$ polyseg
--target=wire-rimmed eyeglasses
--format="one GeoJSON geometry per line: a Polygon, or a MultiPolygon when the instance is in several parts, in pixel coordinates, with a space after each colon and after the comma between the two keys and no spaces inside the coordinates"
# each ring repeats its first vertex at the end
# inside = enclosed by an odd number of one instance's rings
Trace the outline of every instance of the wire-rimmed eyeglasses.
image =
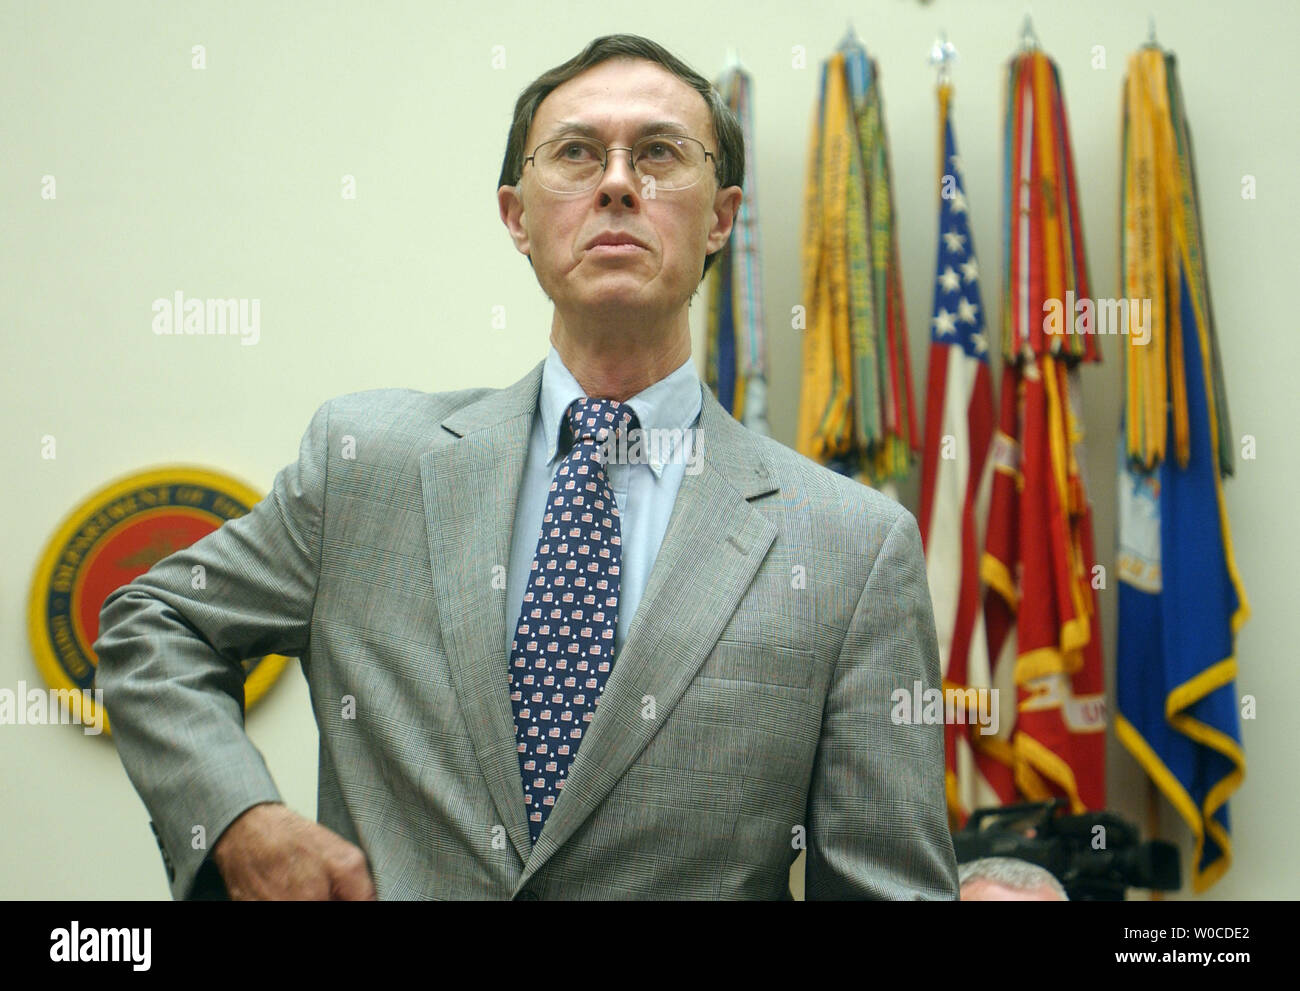
{"type": "Polygon", "coordinates": [[[553,139],[538,145],[533,154],[526,157],[524,163],[532,161],[539,184],[552,192],[565,193],[585,192],[597,186],[603,177],[611,151],[629,151],[631,164],[644,186],[650,185],[659,190],[681,190],[693,186],[704,176],[707,159],[717,157],[695,138],[676,134],[657,134],[643,137],[631,147],[609,147],[597,139],[572,136],[553,139]]]}

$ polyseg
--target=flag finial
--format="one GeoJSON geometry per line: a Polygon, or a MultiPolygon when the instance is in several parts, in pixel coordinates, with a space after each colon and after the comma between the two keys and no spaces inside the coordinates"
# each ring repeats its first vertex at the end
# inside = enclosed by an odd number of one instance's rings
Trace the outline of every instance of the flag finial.
{"type": "Polygon", "coordinates": [[[1040,46],[1036,33],[1034,29],[1031,15],[1027,12],[1025,16],[1022,28],[1021,47],[1021,51],[1026,51],[1037,50],[1040,46]]]}
{"type": "Polygon", "coordinates": [[[942,84],[950,82],[951,76],[951,66],[957,60],[958,54],[956,48],[947,39],[946,31],[941,31],[930,50],[929,63],[937,68],[938,83],[942,84]]]}

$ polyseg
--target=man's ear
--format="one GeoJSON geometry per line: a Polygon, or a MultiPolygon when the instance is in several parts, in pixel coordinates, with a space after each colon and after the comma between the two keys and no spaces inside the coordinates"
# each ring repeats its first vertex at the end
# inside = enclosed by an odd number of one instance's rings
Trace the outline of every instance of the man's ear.
{"type": "Polygon", "coordinates": [[[706,243],[706,254],[712,254],[722,249],[729,237],[743,197],[742,188],[734,185],[720,189],[715,196],[713,207],[714,221],[706,243]]]}
{"type": "Polygon", "coordinates": [[[524,220],[524,206],[517,186],[502,185],[498,190],[498,203],[500,216],[519,252],[529,256],[531,244],[524,220]]]}

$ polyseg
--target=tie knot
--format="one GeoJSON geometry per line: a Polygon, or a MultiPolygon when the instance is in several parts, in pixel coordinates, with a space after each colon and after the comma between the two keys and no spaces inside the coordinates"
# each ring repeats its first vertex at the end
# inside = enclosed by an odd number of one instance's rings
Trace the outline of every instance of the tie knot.
{"type": "Polygon", "coordinates": [[[571,444],[575,446],[587,440],[594,440],[598,446],[603,445],[617,434],[627,434],[638,425],[637,417],[631,406],[626,403],[608,399],[583,397],[574,401],[567,410],[567,420],[570,430],[571,444]]]}

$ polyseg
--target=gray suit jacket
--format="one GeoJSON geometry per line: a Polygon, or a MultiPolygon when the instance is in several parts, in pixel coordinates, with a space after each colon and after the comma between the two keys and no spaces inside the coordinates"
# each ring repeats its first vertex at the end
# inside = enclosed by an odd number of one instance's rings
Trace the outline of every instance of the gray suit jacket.
{"type": "Polygon", "coordinates": [[[177,899],[225,891],[197,835],[212,843],[246,807],[281,796],[243,726],[242,659],[276,652],[300,658],[320,731],[317,820],[366,852],[380,899],[517,898],[789,898],[788,868],[806,845],[806,898],[956,898],[956,866],[945,815],[942,725],[893,725],[893,689],[940,686],[936,639],[917,525],[899,504],[739,425],[705,388],[699,435],[703,470],[683,480],[660,552],[589,731],[536,847],[530,845],[508,688],[504,578],[516,499],[543,363],[512,387],[431,394],[393,388],[341,396],[319,407],[302,441],[298,461],[277,473],[271,493],[253,509],[109,595],[102,609],[97,676],[122,761],[151,815],[177,899]],[[193,566],[206,568],[206,589],[191,588],[193,566]]]}

